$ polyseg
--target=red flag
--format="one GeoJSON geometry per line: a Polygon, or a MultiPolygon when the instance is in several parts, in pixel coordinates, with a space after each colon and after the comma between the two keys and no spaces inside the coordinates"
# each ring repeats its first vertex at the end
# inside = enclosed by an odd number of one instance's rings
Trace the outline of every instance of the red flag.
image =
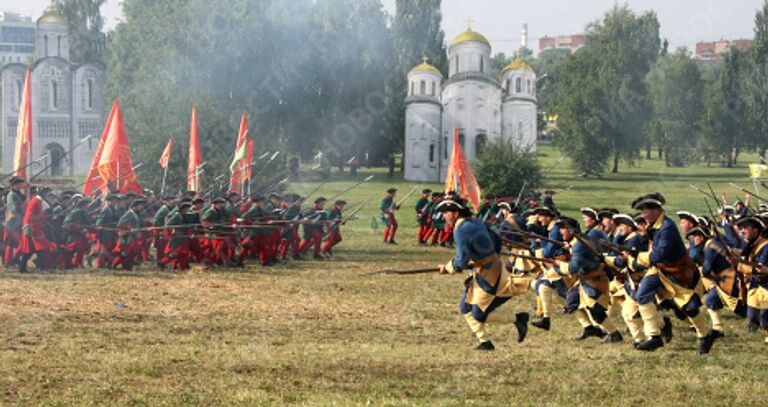
{"type": "MultiPolygon", "coordinates": [[[[125,129],[119,102],[116,101],[112,119],[106,129],[106,138],[97,165],[97,170],[104,182],[105,186],[114,185],[114,190],[122,193],[132,191],[139,194],[143,193],[136,179],[127,136],[125,129]]],[[[106,194],[107,188],[102,187],[106,194]]]]}
{"type": "MultiPolygon", "coordinates": [[[[249,140],[247,145],[246,156],[246,163],[253,163],[253,156],[255,149],[255,144],[254,140],[249,140]]],[[[252,174],[252,165],[248,165],[246,168],[244,178],[245,181],[250,181],[252,174]]]]}
{"type": "Polygon", "coordinates": [[[168,142],[161,156],[159,161],[159,165],[164,169],[168,167],[169,160],[172,148],[173,143],[173,139],[169,138],[168,142]]]}
{"type": "Polygon", "coordinates": [[[83,195],[92,195],[95,190],[106,190],[108,189],[105,182],[101,177],[98,171],[98,164],[100,160],[108,133],[108,131],[112,126],[112,122],[115,116],[117,107],[117,103],[114,103],[105,125],[102,135],[93,158],[92,164],[89,170],[83,189],[83,195]]]}
{"type": "Polygon", "coordinates": [[[240,127],[236,144],[235,153],[234,158],[230,166],[231,175],[229,188],[230,192],[243,193],[243,185],[245,178],[246,172],[250,166],[250,161],[247,160],[248,134],[246,113],[243,113],[241,120],[240,127]]]}
{"type": "Polygon", "coordinates": [[[481,193],[480,189],[470,165],[467,161],[459,142],[459,129],[455,128],[454,143],[451,159],[446,176],[445,185],[446,193],[451,192],[457,192],[459,196],[470,201],[476,211],[479,208],[481,193]]]}
{"type": "Polygon", "coordinates": [[[190,129],[190,138],[188,154],[188,159],[187,190],[198,192],[200,189],[200,178],[199,167],[202,165],[197,127],[197,121],[196,104],[194,104],[192,113],[190,129]]]}
{"type": "Polygon", "coordinates": [[[19,177],[26,178],[26,168],[31,155],[32,141],[31,101],[30,78],[30,68],[27,68],[24,88],[20,106],[18,119],[15,149],[14,153],[13,174],[19,177]]]}

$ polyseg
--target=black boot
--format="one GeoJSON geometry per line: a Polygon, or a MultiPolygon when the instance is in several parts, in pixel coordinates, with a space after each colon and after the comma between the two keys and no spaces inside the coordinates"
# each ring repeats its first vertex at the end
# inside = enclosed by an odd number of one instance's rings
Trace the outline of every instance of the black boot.
{"type": "Polygon", "coordinates": [[[475,349],[475,350],[482,351],[491,351],[495,350],[495,347],[491,341],[484,341],[486,342],[481,342],[475,349]]]}
{"type": "Polygon", "coordinates": [[[582,332],[579,336],[572,338],[576,341],[581,341],[586,339],[590,337],[604,337],[606,333],[599,328],[593,325],[591,325],[584,328],[582,332]]]}
{"type": "Polygon", "coordinates": [[[528,331],[528,327],[529,315],[528,313],[517,313],[514,323],[517,329],[518,333],[518,343],[523,342],[526,336],[528,331]]]}
{"type": "Polygon", "coordinates": [[[751,322],[750,322],[748,326],[748,333],[751,334],[756,333],[759,327],[760,326],[751,322]]]}
{"type": "Polygon", "coordinates": [[[637,344],[636,349],[644,351],[653,351],[659,348],[664,346],[664,343],[660,335],[654,335],[656,336],[651,336],[651,338],[647,340],[641,342],[637,344]]]}
{"type": "Polygon", "coordinates": [[[671,342],[672,338],[673,338],[672,325],[670,318],[664,316],[663,319],[664,324],[661,330],[661,335],[665,342],[667,343],[671,342]]]}
{"type": "Polygon", "coordinates": [[[619,343],[623,342],[623,337],[621,333],[617,330],[608,335],[604,340],[603,343],[608,344],[612,344],[619,343]]]}
{"type": "Polygon", "coordinates": [[[532,326],[548,331],[550,328],[550,318],[548,317],[543,317],[543,318],[536,320],[532,321],[531,324],[532,326]]]}
{"type": "Polygon", "coordinates": [[[708,354],[710,351],[715,340],[712,334],[708,334],[706,337],[698,339],[698,343],[697,354],[700,355],[708,354]]]}
{"type": "Polygon", "coordinates": [[[710,334],[712,336],[713,340],[713,342],[718,339],[721,338],[725,337],[725,335],[723,331],[717,330],[712,330],[710,334]]]}

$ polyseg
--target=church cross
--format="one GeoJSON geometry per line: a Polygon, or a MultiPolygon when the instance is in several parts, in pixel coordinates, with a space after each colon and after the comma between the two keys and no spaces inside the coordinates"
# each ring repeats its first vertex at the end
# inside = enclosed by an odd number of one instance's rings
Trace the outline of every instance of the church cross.
{"type": "Polygon", "coordinates": [[[472,28],[472,23],[476,21],[470,18],[467,18],[466,23],[467,21],[468,29],[469,30],[473,29],[472,28]]]}

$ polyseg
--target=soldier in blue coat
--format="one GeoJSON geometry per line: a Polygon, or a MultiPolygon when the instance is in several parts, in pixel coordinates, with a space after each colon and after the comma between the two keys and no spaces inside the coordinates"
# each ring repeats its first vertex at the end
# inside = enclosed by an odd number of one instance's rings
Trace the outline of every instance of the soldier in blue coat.
{"type": "Polygon", "coordinates": [[[502,265],[499,254],[501,249],[501,238],[481,221],[471,219],[472,215],[471,210],[462,199],[454,197],[445,200],[439,204],[437,210],[444,214],[447,224],[453,227],[456,254],[455,258],[444,265],[439,265],[439,273],[444,274],[460,273],[465,270],[471,270],[464,284],[465,289],[459,304],[460,311],[480,343],[476,350],[491,350],[495,348],[485,328],[486,322],[514,322],[518,332],[518,342],[522,342],[527,334],[528,313],[511,314],[497,309],[513,296],[525,293],[530,282],[529,278],[512,276],[502,265]]]}
{"type": "Polygon", "coordinates": [[[649,269],[639,284],[637,298],[647,339],[636,346],[637,350],[652,351],[664,345],[661,336],[662,321],[656,303],[656,297],[671,298],[679,310],[686,313],[690,322],[696,330],[698,339],[697,353],[702,354],[710,353],[715,337],[711,335],[705,314],[701,312],[703,289],[699,272],[689,255],[675,223],[664,214],[663,205],[667,202],[659,192],[638,197],[632,204],[633,208],[640,210],[648,225],[649,250],[638,253],[634,259],[649,269]]]}

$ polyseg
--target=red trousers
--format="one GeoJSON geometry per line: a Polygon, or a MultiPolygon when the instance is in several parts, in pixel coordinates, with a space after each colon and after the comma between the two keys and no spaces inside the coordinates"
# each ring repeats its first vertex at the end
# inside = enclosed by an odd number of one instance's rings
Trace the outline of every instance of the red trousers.
{"type": "Polygon", "coordinates": [[[311,237],[302,241],[299,247],[299,252],[304,252],[308,247],[311,243],[313,246],[313,251],[315,255],[319,255],[320,253],[322,241],[322,235],[320,231],[316,228],[312,230],[311,237]]]}
{"type": "Polygon", "coordinates": [[[398,223],[393,212],[387,215],[387,226],[385,227],[383,239],[384,242],[388,242],[394,240],[396,232],[398,228],[398,223]]]}
{"type": "Polygon", "coordinates": [[[322,249],[322,253],[326,253],[335,246],[342,241],[342,237],[339,228],[335,228],[330,230],[325,244],[322,249]]]}

